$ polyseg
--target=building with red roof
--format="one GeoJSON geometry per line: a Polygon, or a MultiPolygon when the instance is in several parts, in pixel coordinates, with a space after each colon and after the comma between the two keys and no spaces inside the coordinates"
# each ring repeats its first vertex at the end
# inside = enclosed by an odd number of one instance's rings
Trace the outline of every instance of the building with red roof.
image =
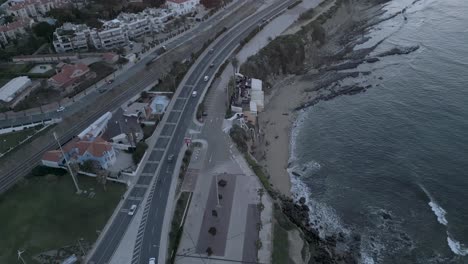
{"type": "MultiPolygon", "coordinates": [[[[99,137],[94,138],[75,139],[66,144],[62,148],[66,158],[71,162],[76,162],[82,164],[86,161],[91,160],[96,162],[104,169],[108,169],[116,160],[116,153],[111,143],[108,142],[99,137]]],[[[65,158],[60,150],[53,150],[45,153],[42,158],[42,164],[46,166],[58,168],[64,168],[66,164],[65,158]]]]}
{"type": "Polygon", "coordinates": [[[49,85],[59,89],[64,89],[70,86],[76,85],[87,77],[90,72],[89,67],[85,64],[79,63],[77,64],[66,64],[62,66],[60,72],[53,76],[48,80],[49,85]]]}
{"type": "Polygon", "coordinates": [[[0,25],[0,41],[4,44],[8,44],[10,40],[15,39],[20,35],[25,34],[26,34],[26,29],[31,27],[31,26],[34,22],[32,19],[28,18],[19,18],[19,19],[10,23],[4,25],[0,25]]]}

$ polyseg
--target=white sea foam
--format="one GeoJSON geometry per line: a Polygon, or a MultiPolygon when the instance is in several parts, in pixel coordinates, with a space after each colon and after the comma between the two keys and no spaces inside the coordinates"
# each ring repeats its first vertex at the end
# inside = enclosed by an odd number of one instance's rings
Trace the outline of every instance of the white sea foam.
{"type": "Polygon", "coordinates": [[[447,232],[447,241],[450,248],[454,253],[461,256],[465,256],[468,255],[468,248],[463,244],[456,240],[447,232]]]}
{"type": "Polygon", "coordinates": [[[429,204],[432,210],[437,217],[438,222],[446,226],[447,226],[448,222],[446,218],[445,219],[446,212],[440,205],[433,201],[430,201],[429,204]]]}
{"type": "Polygon", "coordinates": [[[448,225],[448,222],[445,216],[447,213],[435,200],[429,192],[421,185],[419,185],[420,187],[424,192],[429,199],[431,201],[428,203],[435,215],[436,215],[438,222],[446,226],[448,225]]]}

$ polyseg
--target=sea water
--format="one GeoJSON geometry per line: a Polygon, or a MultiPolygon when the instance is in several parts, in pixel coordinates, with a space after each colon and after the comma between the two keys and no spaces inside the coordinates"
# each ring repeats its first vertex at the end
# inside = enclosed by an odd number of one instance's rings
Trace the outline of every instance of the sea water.
{"type": "Polygon", "coordinates": [[[347,81],[373,87],[363,93],[351,96],[341,96],[330,101],[320,103],[301,112],[293,130],[290,171],[295,170],[300,176],[291,175],[294,195],[306,196],[311,207],[311,220],[319,229],[322,235],[337,232],[359,232],[362,236],[362,263],[468,263],[468,0],[426,0],[416,1],[394,0],[384,8],[388,11],[384,16],[400,12],[398,16],[377,25],[369,34],[372,39],[361,47],[383,40],[373,55],[393,48],[419,45],[419,49],[411,54],[382,57],[380,62],[360,66],[358,70],[372,71],[371,75],[347,81]]]}

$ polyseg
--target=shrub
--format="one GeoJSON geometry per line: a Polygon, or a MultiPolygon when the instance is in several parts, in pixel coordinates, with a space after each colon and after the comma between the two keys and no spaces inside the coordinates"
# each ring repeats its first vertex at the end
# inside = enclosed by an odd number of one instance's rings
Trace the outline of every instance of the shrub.
{"type": "Polygon", "coordinates": [[[148,146],[145,142],[142,141],[138,143],[133,153],[132,152],[132,157],[134,164],[138,164],[141,160],[145,153],[148,146]]]}
{"type": "Polygon", "coordinates": [[[40,177],[47,175],[51,175],[62,176],[66,174],[67,172],[67,171],[63,169],[53,168],[41,165],[37,165],[39,166],[34,167],[31,172],[31,176],[40,177]]]}

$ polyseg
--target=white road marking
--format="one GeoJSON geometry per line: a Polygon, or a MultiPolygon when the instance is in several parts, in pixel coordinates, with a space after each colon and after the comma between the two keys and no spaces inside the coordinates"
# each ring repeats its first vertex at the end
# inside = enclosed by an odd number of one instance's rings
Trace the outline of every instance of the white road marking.
{"type": "Polygon", "coordinates": [[[212,158],[213,152],[210,156],[209,161],[210,164],[212,160],[212,158]]]}

